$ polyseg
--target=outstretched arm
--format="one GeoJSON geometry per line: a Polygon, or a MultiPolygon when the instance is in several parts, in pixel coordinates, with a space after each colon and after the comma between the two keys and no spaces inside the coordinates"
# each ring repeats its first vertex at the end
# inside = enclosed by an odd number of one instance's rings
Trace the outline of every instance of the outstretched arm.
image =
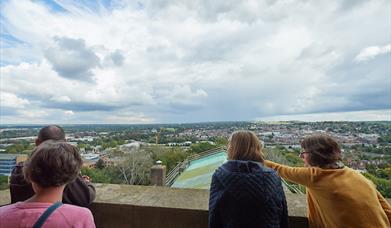
{"type": "Polygon", "coordinates": [[[314,180],[315,175],[316,177],[316,172],[315,168],[299,167],[293,167],[287,166],[272,162],[268,160],[265,160],[264,163],[267,166],[277,171],[279,175],[283,178],[296,183],[306,186],[311,186],[314,180]]]}

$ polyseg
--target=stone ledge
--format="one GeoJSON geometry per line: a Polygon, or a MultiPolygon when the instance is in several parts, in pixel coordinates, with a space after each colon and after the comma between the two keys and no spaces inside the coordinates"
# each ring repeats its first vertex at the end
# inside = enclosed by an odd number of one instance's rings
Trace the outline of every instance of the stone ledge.
{"type": "MultiPolygon", "coordinates": [[[[97,193],[97,198],[90,208],[94,216],[97,227],[129,227],[140,228],[173,227],[196,228],[207,227],[208,219],[208,206],[209,190],[168,188],[170,187],[144,186],[121,185],[107,184],[95,184],[97,193]]],[[[305,195],[299,195],[290,193],[286,193],[290,223],[290,227],[308,227],[308,221],[306,215],[306,199],[305,195]]],[[[10,203],[10,197],[9,190],[0,191],[0,205],[5,205],[10,203]]],[[[391,199],[387,200],[391,203],[391,199]]]]}
{"type": "MultiPolygon", "coordinates": [[[[209,191],[196,189],[184,189],[153,186],[139,186],[125,185],[103,184],[95,184],[97,193],[97,198],[90,208],[94,216],[97,227],[128,227],[143,228],[166,227],[177,227],[196,228],[207,227],[208,221],[208,207],[209,191]]],[[[307,227],[308,221],[306,217],[306,201],[304,195],[286,194],[291,227],[307,227]]],[[[10,199],[9,190],[0,191],[0,205],[10,204],[10,199]]]]}
{"type": "MultiPolygon", "coordinates": [[[[140,206],[144,206],[165,207],[183,209],[208,210],[209,191],[200,189],[187,189],[152,186],[112,185],[114,184],[96,184],[97,196],[95,202],[104,203],[109,203],[128,204],[140,206]]],[[[296,216],[306,216],[306,199],[305,195],[299,195],[290,193],[286,193],[286,196],[288,205],[289,215],[296,216]]]]}
{"type": "MultiPolygon", "coordinates": [[[[98,227],[135,227],[139,228],[170,227],[197,228],[207,227],[208,223],[208,208],[209,190],[185,189],[151,186],[134,186],[124,185],[96,184],[97,198],[91,207],[96,223],[98,227]]],[[[308,221],[306,215],[306,199],[304,195],[299,195],[287,193],[285,198],[287,198],[290,227],[308,227],[308,221]]]]}
{"type": "Polygon", "coordinates": [[[154,186],[121,185],[107,184],[95,184],[97,195],[95,202],[106,203],[129,204],[139,206],[167,207],[170,208],[187,209],[206,210],[208,209],[208,203],[209,191],[197,189],[184,189],[164,187],[154,186]]]}

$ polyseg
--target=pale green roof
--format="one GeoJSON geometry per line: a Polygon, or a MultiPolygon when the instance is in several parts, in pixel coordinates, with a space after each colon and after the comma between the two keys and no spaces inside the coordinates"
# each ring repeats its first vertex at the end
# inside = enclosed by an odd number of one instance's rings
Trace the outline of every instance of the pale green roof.
{"type": "Polygon", "coordinates": [[[221,151],[220,153],[215,154],[199,159],[192,161],[188,167],[185,170],[175,181],[171,187],[178,188],[182,188],[205,189],[210,189],[211,178],[215,170],[227,160],[227,155],[225,151],[221,151]]]}

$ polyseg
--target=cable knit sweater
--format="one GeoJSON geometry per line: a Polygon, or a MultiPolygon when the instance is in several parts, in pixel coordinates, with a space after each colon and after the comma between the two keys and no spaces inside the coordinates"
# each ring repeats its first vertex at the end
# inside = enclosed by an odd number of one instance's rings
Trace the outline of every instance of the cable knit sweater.
{"type": "Polygon", "coordinates": [[[353,228],[390,228],[391,210],[390,204],[380,195],[373,183],[368,180],[359,173],[350,168],[346,167],[339,169],[324,169],[316,167],[291,167],[282,165],[269,161],[265,161],[265,165],[276,170],[282,178],[306,186],[307,190],[308,218],[310,227],[328,227],[332,228],[336,227],[353,228]]]}

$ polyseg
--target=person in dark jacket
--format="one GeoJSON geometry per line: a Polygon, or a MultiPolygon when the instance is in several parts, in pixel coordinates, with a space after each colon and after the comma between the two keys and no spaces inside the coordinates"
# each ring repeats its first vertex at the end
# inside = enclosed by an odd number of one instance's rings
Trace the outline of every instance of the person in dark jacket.
{"type": "Polygon", "coordinates": [[[256,135],[249,131],[239,131],[233,133],[229,141],[228,148],[228,161],[218,168],[213,175],[210,191],[209,208],[209,228],[222,228],[227,227],[231,228],[272,227],[288,227],[288,217],[286,200],[281,181],[275,171],[264,166],[263,163],[264,159],[261,150],[261,145],[256,135]]]}
{"type": "MultiPolygon", "coordinates": [[[[88,176],[82,176],[79,174],[75,180],[67,184],[65,187],[63,195],[63,203],[72,204],[78,206],[87,207],[94,201],[96,192],[94,187],[90,181],[88,176]]],[[[24,179],[23,168],[24,164],[25,163],[21,162],[16,165],[12,171],[10,179],[10,185],[11,203],[15,203],[19,201],[24,201],[35,195],[31,184],[24,179]]],[[[43,128],[39,131],[38,136],[35,142],[36,146],[40,145],[43,142],[50,140],[65,141],[65,134],[63,129],[59,126],[54,125],[50,125],[43,128]]]]}

